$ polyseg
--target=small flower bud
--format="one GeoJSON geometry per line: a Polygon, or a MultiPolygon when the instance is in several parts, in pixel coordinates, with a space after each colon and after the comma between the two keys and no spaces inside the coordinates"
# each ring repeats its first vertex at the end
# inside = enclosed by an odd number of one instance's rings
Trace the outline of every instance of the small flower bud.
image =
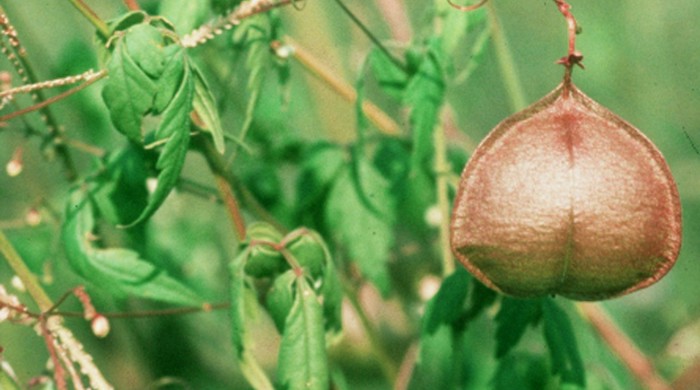
{"type": "Polygon", "coordinates": [[[439,227],[444,219],[443,218],[443,214],[438,205],[433,205],[426,210],[424,218],[427,225],[433,227],[439,227]]]}
{"type": "Polygon", "coordinates": [[[22,162],[13,158],[7,163],[6,167],[6,171],[7,175],[11,177],[15,177],[17,176],[22,172],[23,166],[22,162]]]}
{"type": "Polygon", "coordinates": [[[27,290],[26,289],[22,280],[16,275],[14,275],[11,280],[11,284],[17,291],[21,292],[25,292],[27,290]]]}
{"type": "Polygon", "coordinates": [[[32,227],[37,226],[41,223],[42,219],[41,213],[37,209],[33,208],[29,210],[25,216],[25,221],[28,225],[32,227]]]}
{"type": "Polygon", "coordinates": [[[108,320],[104,315],[98,314],[91,320],[91,326],[93,334],[99,338],[105,338],[109,333],[110,329],[110,325],[108,320]]]}

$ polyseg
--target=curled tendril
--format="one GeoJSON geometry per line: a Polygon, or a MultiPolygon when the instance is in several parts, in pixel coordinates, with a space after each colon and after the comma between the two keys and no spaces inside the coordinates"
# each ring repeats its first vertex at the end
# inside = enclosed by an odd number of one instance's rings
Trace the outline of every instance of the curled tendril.
{"type": "Polygon", "coordinates": [[[446,1],[450,4],[449,5],[458,10],[465,12],[473,11],[478,9],[485,5],[488,1],[489,0],[480,0],[477,4],[469,5],[459,5],[453,2],[453,0],[448,0],[446,1]]]}
{"type": "Polygon", "coordinates": [[[306,5],[306,0],[291,0],[292,5],[296,10],[300,11],[304,9],[306,5]]]}

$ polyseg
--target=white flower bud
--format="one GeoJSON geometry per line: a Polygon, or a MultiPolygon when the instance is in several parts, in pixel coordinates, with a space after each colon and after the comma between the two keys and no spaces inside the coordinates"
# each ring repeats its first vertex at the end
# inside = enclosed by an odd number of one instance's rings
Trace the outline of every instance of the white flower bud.
{"type": "Polygon", "coordinates": [[[91,320],[91,326],[93,334],[99,338],[105,338],[109,333],[110,329],[110,325],[108,320],[104,315],[98,314],[91,320]]]}

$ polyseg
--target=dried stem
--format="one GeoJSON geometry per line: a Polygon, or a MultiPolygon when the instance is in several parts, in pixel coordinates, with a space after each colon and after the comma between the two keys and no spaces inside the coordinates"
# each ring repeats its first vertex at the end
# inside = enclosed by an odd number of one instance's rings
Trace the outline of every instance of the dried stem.
{"type": "Polygon", "coordinates": [[[652,363],[616,325],[608,315],[599,305],[592,303],[582,303],[577,303],[577,308],[583,316],[593,327],[639,382],[646,388],[650,390],[670,390],[671,388],[666,382],[655,370],[652,363]]]}
{"type": "MultiPolygon", "coordinates": [[[[282,51],[290,54],[304,69],[317,78],[322,81],[346,101],[354,105],[357,99],[357,93],[353,87],[346,82],[340,79],[326,66],[318,59],[290,38],[285,38],[286,43],[276,42],[273,43],[273,49],[277,51],[278,55],[283,56],[282,51]]],[[[401,134],[400,126],[390,117],[378,107],[365,98],[362,107],[363,111],[367,117],[377,128],[381,132],[388,135],[396,136],[401,134]]]]}
{"type": "MultiPolygon", "coordinates": [[[[571,75],[574,64],[582,68],[584,67],[582,63],[583,55],[576,50],[575,46],[578,29],[577,23],[573,15],[570,10],[571,6],[564,0],[553,0],[557,5],[559,10],[566,19],[568,28],[568,49],[567,56],[563,57],[557,61],[557,63],[564,65],[566,69],[564,78],[564,82],[568,85],[571,81],[571,75]]],[[[568,89],[564,92],[568,94],[568,89]]]]}

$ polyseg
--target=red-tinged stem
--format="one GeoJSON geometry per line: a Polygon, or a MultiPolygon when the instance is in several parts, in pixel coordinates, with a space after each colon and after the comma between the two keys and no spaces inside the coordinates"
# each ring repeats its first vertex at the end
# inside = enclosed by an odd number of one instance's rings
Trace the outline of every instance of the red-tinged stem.
{"type": "Polygon", "coordinates": [[[479,2],[475,4],[471,5],[467,5],[467,6],[455,4],[452,0],[447,0],[450,5],[454,8],[465,12],[473,11],[480,8],[487,3],[488,0],[482,0],[479,2]]]}
{"type": "Polygon", "coordinates": [[[575,47],[577,31],[577,23],[573,15],[570,10],[571,6],[564,0],[554,0],[557,5],[559,10],[566,19],[568,27],[568,54],[557,62],[562,64],[568,68],[567,73],[575,64],[583,68],[581,61],[583,60],[582,54],[577,51],[575,47]]]}

